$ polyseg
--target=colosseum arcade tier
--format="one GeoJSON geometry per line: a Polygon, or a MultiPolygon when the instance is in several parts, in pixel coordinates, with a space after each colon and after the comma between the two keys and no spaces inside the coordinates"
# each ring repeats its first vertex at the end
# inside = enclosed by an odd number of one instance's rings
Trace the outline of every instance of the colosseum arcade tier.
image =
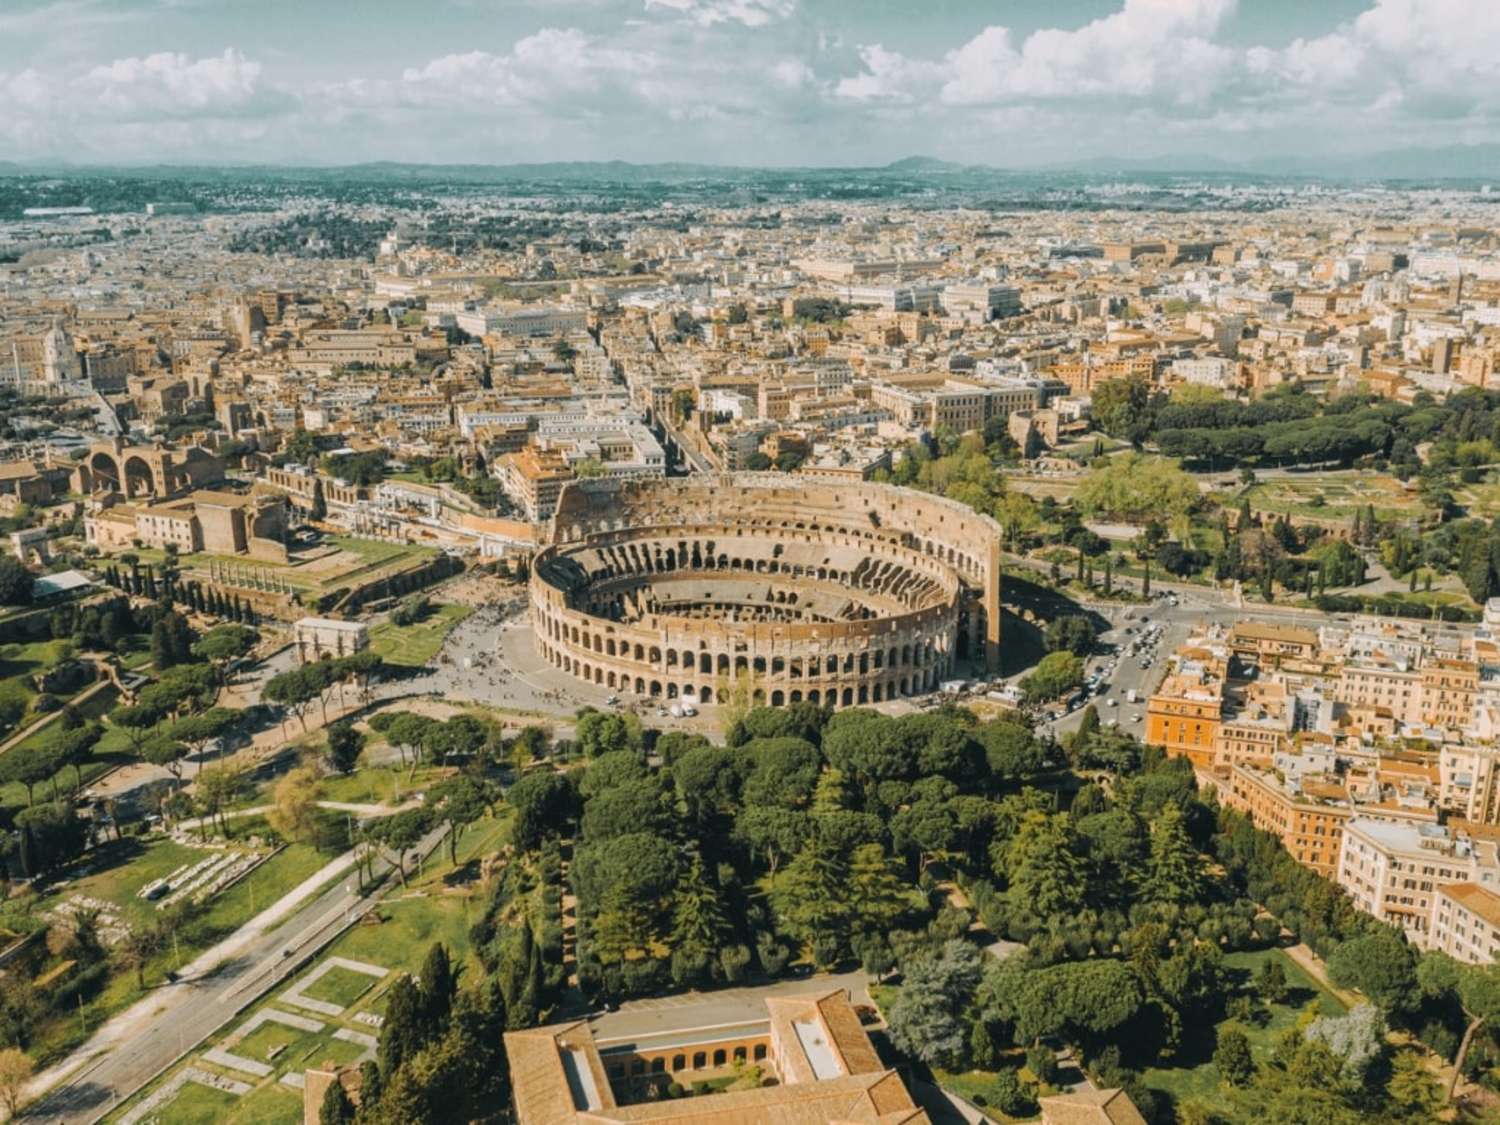
{"type": "Polygon", "coordinates": [[[988,673],[998,670],[1000,633],[1000,529],[993,520],[955,502],[894,486],[773,474],[743,473],[649,480],[585,480],[569,483],[559,501],[548,544],[533,560],[529,600],[538,649],[549,662],[588,682],[634,697],[712,703],[732,685],[747,684],[756,698],[775,706],[804,700],[835,706],[867,704],[931,691],[964,661],[988,673]]]}

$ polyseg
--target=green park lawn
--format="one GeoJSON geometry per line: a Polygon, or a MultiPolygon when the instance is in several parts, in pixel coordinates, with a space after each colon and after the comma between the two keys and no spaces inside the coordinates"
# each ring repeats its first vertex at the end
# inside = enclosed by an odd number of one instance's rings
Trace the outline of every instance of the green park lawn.
{"type": "Polygon", "coordinates": [[[430,553],[430,549],[414,547],[406,544],[341,536],[334,536],[329,542],[343,550],[358,556],[366,565],[386,562],[405,556],[430,553]]]}
{"type": "MultiPolygon", "coordinates": [[[[66,639],[0,645],[0,714],[25,712],[37,694],[32,681],[33,675],[55,666],[72,646],[66,639]]],[[[7,737],[15,731],[7,722],[0,724],[0,737],[7,737]]]]}
{"type": "Polygon", "coordinates": [[[191,1081],[184,1086],[168,1104],[162,1107],[160,1120],[173,1122],[177,1125],[214,1125],[228,1120],[228,1116],[239,1100],[235,1095],[191,1081]]]}
{"type": "Polygon", "coordinates": [[[225,1125],[297,1125],[302,1121],[303,1107],[301,1091],[288,1088],[277,1082],[267,1082],[237,1100],[219,1120],[225,1125]]]}
{"type": "MultiPolygon", "coordinates": [[[[1308,1005],[1316,1004],[1320,1015],[1342,1015],[1346,1009],[1338,998],[1315,981],[1279,949],[1226,954],[1224,959],[1234,981],[1232,993],[1254,993],[1254,979],[1262,964],[1271,959],[1279,960],[1286,975],[1288,990],[1283,1002],[1260,1007],[1261,1018],[1245,1028],[1255,1060],[1259,1063],[1268,1061],[1281,1034],[1295,1025],[1308,1005]]],[[[1213,1105],[1222,1095],[1218,1074],[1212,1062],[1217,1030],[1216,1026],[1183,1029],[1184,1065],[1147,1069],[1144,1075],[1145,1085],[1168,1092],[1177,1101],[1197,1099],[1213,1105]]]]}
{"type": "Polygon", "coordinates": [[[472,907],[465,897],[428,895],[403,897],[398,881],[390,897],[380,903],[370,917],[380,917],[379,923],[360,923],[344,934],[330,949],[330,954],[364,962],[386,968],[418,973],[430,946],[437,941],[445,944],[456,965],[467,958],[469,925],[478,920],[482,905],[476,902],[472,907]]]}
{"type": "Polygon", "coordinates": [[[362,996],[380,983],[380,979],[369,975],[341,967],[334,967],[302,991],[305,996],[344,1008],[350,1007],[362,996]]]}
{"type": "Polygon", "coordinates": [[[471,607],[454,604],[445,604],[434,607],[422,621],[404,627],[395,625],[388,621],[380,623],[370,630],[371,648],[389,664],[409,667],[420,667],[431,661],[441,647],[448,633],[472,612],[471,607]]]}
{"type": "MultiPolygon", "coordinates": [[[[343,803],[395,805],[404,800],[412,793],[421,791],[452,774],[454,770],[449,767],[421,765],[413,771],[398,764],[391,766],[372,766],[361,768],[350,774],[326,776],[319,781],[319,799],[343,803]]],[[[255,803],[263,803],[264,798],[255,803]]]]}
{"type": "Polygon", "coordinates": [[[1347,518],[1372,505],[1378,518],[1384,520],[1408,519],[1423,514],[1423,505],[1414,493],[1408,493],[1394,477],[1368,472],[1341,471],[1312,473],[1294,478],[1278,478],[1253,484],[1244,492],[1254,509],[1326,519],[1347,518]]]}
{"type": "Polygon", "coordinates": [[[273,1021],[267,1021],[227,1049],[241,1057],[275,1065],[279,1069],[289,1056],[303,1047],[302,1041],[311,1037],[308,1032],[273,1021]]]}

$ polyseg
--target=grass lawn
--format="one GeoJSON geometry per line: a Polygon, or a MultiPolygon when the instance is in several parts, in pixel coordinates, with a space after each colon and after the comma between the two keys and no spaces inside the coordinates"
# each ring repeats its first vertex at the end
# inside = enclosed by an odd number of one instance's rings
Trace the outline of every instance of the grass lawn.
{"type": "MultiPolygon", "coordinates": [[[[1321,1015],[1342,1015],[1346,1009],[1339,999],[1316,982],[1280,950],[1268,949],[1259,951],[1231,953],[1224,958],[1237,992],[1253,991],[1253,981],[1262,964],[1273,959],[1279,960],[1286,975],[1288,990],[1284,1002],[1263,1007],[1261,1021],[1245,1028],[1256,1063],[1268,1061],[1280,1034],[1295,1025],[1307,1004],[1316,1003],[1321,1015]]],[[[1148,1086],[1169,1092],[1176,1100],[1197,1099],[1213,1105],[1222,1095],[1218,1074],[1211,1061],[1216,1039],[1216,1028],[1184,1029],[1184,1066],[1148,1068],[1143,1079],[1148,1086]]]]}
{"type": "Polygon", "coordinates": [[[311,998],[345,1008],[352,1006],[360,997],[380,983],[379,978],[337,966],[326,972],[310,986],[303,990],[303,994],[311,998]]]}
{"type": "Polygon", "coordinates": [[[430,548],[417,548],[406,544],[342,536],[330,537],[329,542],[342,550],[358,556],[366,565],[385,562],[405,556],[430,553],[430,548]]]}
{"type": "MultiPolygon", "coordinates": [[[[119,698],[119,691],[112,685],[106,685],[88,699],[75,706],[74,710],[82,720],[99,719],[115,706],[119,698]]],[[[54,739],[60,720],[55,719],[14,745],[13,749],[50,745],[54,739]]],[[[105,731],[116,736],[110,743],[110,751],[120,751],[128,748],[128,742],[120,732],[105,731]]],[[[43,717],[39,715],[26,719],[22,725],[27,725],[43,717]]],[[[64,776],[71,782],[74,776],[70,766],[64,776]]],[[[84,772],[87,776],[88,767],[86,763],[84,772]]],[[[95,754],[100,752],[96,746],[95,754]]]]}
{"type": "Polygon", "coordinates": [[[300,1048],[302,1040],[308,1037],[309,1033],[270,1020],[257,1028],[228,1050],[241,1057],[263,1062],[271,1062],[278,1067],[291,1048],[300,1048]]]}
{"type": "Polygon", "coordinates": [[[455,604],[443,604],[433,608],[421,622],[400,628],[388,621],[380,623],[370,630],[371,648],[387,662],[395,665],[417,667],[425,665],[436,655],[448,633],[472,611],[471,607],[455,604]]]}
{"type": "Polygon", "coordinates": [[[396,804],[415,791],[421,791],[454,772],[451,767],[419,766],[414,773],[398,767],[379,766],[362,768],[348,775],[328,776],[320,780],[320,799],[344,803],[369,804],[396,804]]]}
{"type": "MultiPolygon", "coordinates": [[[[216,1119],[227,1125],[298,1125],[302,1120],[303,1111],[302,1092],[283,1086],[277,1082],[267,1082],[237,1100],[223,1117],[216,1119]]],[[[163,1118],[163,1121],[172,1120],[176,1118],[163,1118]]]]}
{"type": "Polygon", "coordinates": [[[389,969],[403,970],[415,974],[419,971],[429,948],[435,942],[443,942],[456,965],[467,959],[469,926],[478,919],[482,904],[469,905],[468,900],[459,896],[403,897],[398,882],[392,897],[382,902],[370,917],[380,916],[380,924],[357,924],[330,948],[330,954],[362,961],[389,969]]]}
{"type": "Polygon", "coordinates": [[[161,1108],[160,1119],[182,1125],[213,1125],[228,1120],[228,1116],[239,1100],[235,1095],[194,1082],[188,1082],[171,1101],[161,1108]]]}
{"type": "MultiPolygon", "coordinates": [[[[0,714],[8,708],[23,710],[27,708],[37,693],[31,681],[33,675],[57,664],[63,654],[71,646],[69,641],[48,640],[19,644],[13,643],[0,646],[0,714]]],[[[7,736],[14,732],[10,729],[0,729],[0,736],[7,736]]]]}
{"type": "Polygon", "coordinates": [[[1309,473],[1293,478],[1282,477],[1256,483],[1245,490],[1252,507],[1258,510],[1328,519],[1350,518],[1358,510],[1373,505],[1377,518],[1385,520],[1404,519],[1423,513],[1423,505],[1414,492],[1409,492],[1393,477],[1376,473],[1347,471],[1309,473]]]}
{"type": "Polygon", "coordinates": [[[934,1068],[933,1075],[942,1089],[958,1095],[979,1108],[985,1116],[995,1121],[1006,1123],[1033,1119],[1011,1117],[995,1107],[995,1077],[994,1072],[979,1070],[956,1073],[934,1068]]]}

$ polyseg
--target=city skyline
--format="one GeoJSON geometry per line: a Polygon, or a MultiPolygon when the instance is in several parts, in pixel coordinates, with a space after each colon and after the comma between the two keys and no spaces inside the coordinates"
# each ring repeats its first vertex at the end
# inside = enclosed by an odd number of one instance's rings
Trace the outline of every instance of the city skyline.
{"type": "Polygon", "coordinates": [[[249,9],[209,0],[23,0],[0,12],[0,88],[11,108],[0,128],[0,161],[77,163],[336,164],[381,160],[442,163],[504,163],[562,160],[682,161],[739,165],[878,165],[917,153],[968,164],[1042,168],[1092,159],[1153,159],[1239,166],[1268,155],[1333,160],[1390,149],[1492,143],[1500,104],[1500,25],[1482,0],[1345,0],[1317,5],[1226,0],[1070,0],[1066,3],[843,4],[820,0],[446,0],[419,11],[376,0],[351,17],[342,5],[272,2],[249,9]]]}

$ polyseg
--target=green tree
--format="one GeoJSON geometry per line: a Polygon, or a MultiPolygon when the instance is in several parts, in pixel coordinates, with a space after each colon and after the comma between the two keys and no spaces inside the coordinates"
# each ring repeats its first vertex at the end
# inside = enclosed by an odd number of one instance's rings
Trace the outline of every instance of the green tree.
{"type": "Polygon", "coordinates": [[[354,1125],[356,1118],[356,1110],[342,1083],[336,1077],[328,1087],[320,1104],[319,1117],[319,1125],[354,1125]]]}
{"type": "Polygon", "coordinates": [[[1082,909],[1088,885],[1086,867],[1076,850],[1071,828],[1065,817],[1036,812],[1027,812],[1011,840],[997,843],[997,873],[1007,878],[1013,903],[1043,916],[1067,914],[1082,909]]]}
{"type": "Polygon", "coordinates": [[[1386,1097],[1391,1114],[1396,1121],[1419,1125],[1440,1120],[1444,1101],[1443,1091],[1438,1081],[1417,1051],[1408,1050],[1396,1053],[1385,1089],[1386,1097]]]}
{"type": "MultiPolygon", "coordinates": [[[[1461,964],[1446,954],[1433,952],[1425,955],[1417,966],[1416,977],[1422,993],[1432,997],[1449,997],[1456,999],[1467,1022],[1454,1062],[1454,1069],[1445,1092],[1445,1101],[1451,1101],[1475,1035],[1487,1024],[1500,1017],[1500,967],[1493,964],[1481,966],[1461,964]]],[[[1389,987],[1381,991],[1406,999],[1404,976],[1398,968],[1389,987]]],[[[1374,948],[1360,951],[1357,964],[1362,968],[1352,971],[1361,977],[1371,972],[1363,966],[1365,961],[1379,954],[1374,948]]],[[[1330,958],[1330,976],[1334,966],[1330,958]]]]}
{"type": "Polygon", "coordinates": [[[13,556],[0,554],[0,605],[14,606],[31,604],[35,575],[13,556]]]}
{"type": "Polygon", "coordinates": [[[253,647],[257,639],[256,631],[243,625],[222,624],[212,628],[191,646],[191,654],[212,664],[221,674],[224,667],[234,660],[246,655],[253,647]]]}
{"type": "Polygon", "coordinates": [[[1213,1056],[1213,1062],[1222,1082],[1230,1086],[1239,1087],[1246,1086],[1255,1073],[1255,1065],[1248,1037],[1242,1028],[1232,1022],[1218,1026],[1216,1047],[1213,1056]]]}
{"type": "Polygon", "coordinates": [[[868,932],[885,933],[912,906],[910,896],[880,843],[867,843],[854,849],[850,857],[848,876],[849,906],[858,927],[868,932]]]}
{"type": "Polygon", "coordinates": [[[923,954],[903,966],[903,986],[887,1013],[891,1041],[903,1052],[930,1065],[956,1070],[965,1068],[970,1044],[966,1012],[981,977],[981,955],[976,947],[963,938],[947,941],[939,952],[923,954]]]}
{"type": "Polygon", "coordinates": [[[1028,700],[1037,701],[1056,699],[1076,689],[1083,681],[1083,662],[1071,651],[1056,651],[1044,656],[1032,673],[1021,682],[1028,700]]]}
{"type": "Polygon", "coordinates": [[[1089,619],[1084,615],[1070,614],[1054,618],[1047,626],[1044,632],[1044,643],[1050,652],[1067,651],[1081,657],[1087,656],[1092,650],[1095,642],[1095,630],[1089,619]]]}
{"type": "Polygon", "coordinates": [[[1367,934],[1342,942],[1328,958],[1328,972],[1335,984],[1360,991],[1388,1016],[1413,1011],[1419,1000],[1416,957],[1414,952],[1393,928],[1379,925],[1367,934]]]}
{"type": "Polygon", "coordinates": [[[806,843],[789,864],[771,891],[771,901],[782,930],[799,941],[810,944],[821,938],[845,942],[850,912],[847,901],[849,869],[845,858],[815,838],[806,843]]]}
{"type": "Polygon", "coordinates": [[[706,963],[710,957],[716,956],[725,939],[732,931],[717,888],[705,873],[701,857],[695,855],[676,886],[673,897],[673,912],[669,941],[675,955],[682,954],[697,963],[706,963]]]}
{"type": "Polygon", "coordinates": [[[1150,845],[1146,877],[1142,885],[1142,895],[1147,901],[1185,905],[1199,901],[1204,887],[1203,859],[1188,835],[1180,808],[1173,803],[1163,807],[1151,824],[1150,845]]]}
{"type": "Polygon", "coordinates": [[[506,797],[515,814],[512,824],[512,839],[521,851],[535,850],[544,840],[568,833],[568,824],[577,817],[577,792],[565,777],[550,770],[538,770],[524,775],[508,789],[506,797]]]}
{"type": "Polygon", "coordinates": [[[426,1008],[420,987],[410,975],[402,974],[387,992],[385,1011],[377,1048],[377,1060],[382,1074],[389,1081],[398,1071],[403,1063],[414,1056],[425,1044],[430,1033],[426,1020],[426,1008]]]}
{"type": "Polygon", "coordinates": [[[445,946],[439,941],[430,946],[418,978],[418,987],[421,999],[422,1018],[430,1036],[435,1036],[441,1033],[448,1025],[456,989],[456,981],[445,946]]]}
{"type": "Polygon", "coordinates": [[[1287,993],[1288,985],[1286,973],[1280,958],[1273,956],[1262,963],[1256,977],[1256,989],[1261,999],[1268,1004],[1281,1002],[1287,993]]]}
{"type": "Polygon", "coordinates": [[[365,829],[366,836],[385,851],[396,868],[403,888],[407,880],[405,865],[406,854],[421,840],[428,830],[428,810],[424,808],[412,808],[370,822],[365,829]]]}
{"type": "Polygon", "coordinates": [[[1152,394],[1149,381],[1143,376],[1111,379],[1096,385],[1092,391],[1092,414],[1101,429],[1112,436],[1133,442],[1142,440],[1149,431],[1152,394]]]}
{"type": "Polygon", "coordinates": [[[354,770],[364,745],[365,735],[357,729],[351,720],[346,719],[337,721],[326,728],[326,757],[331,767],[340,774],[349,774],[354,770]]]}

